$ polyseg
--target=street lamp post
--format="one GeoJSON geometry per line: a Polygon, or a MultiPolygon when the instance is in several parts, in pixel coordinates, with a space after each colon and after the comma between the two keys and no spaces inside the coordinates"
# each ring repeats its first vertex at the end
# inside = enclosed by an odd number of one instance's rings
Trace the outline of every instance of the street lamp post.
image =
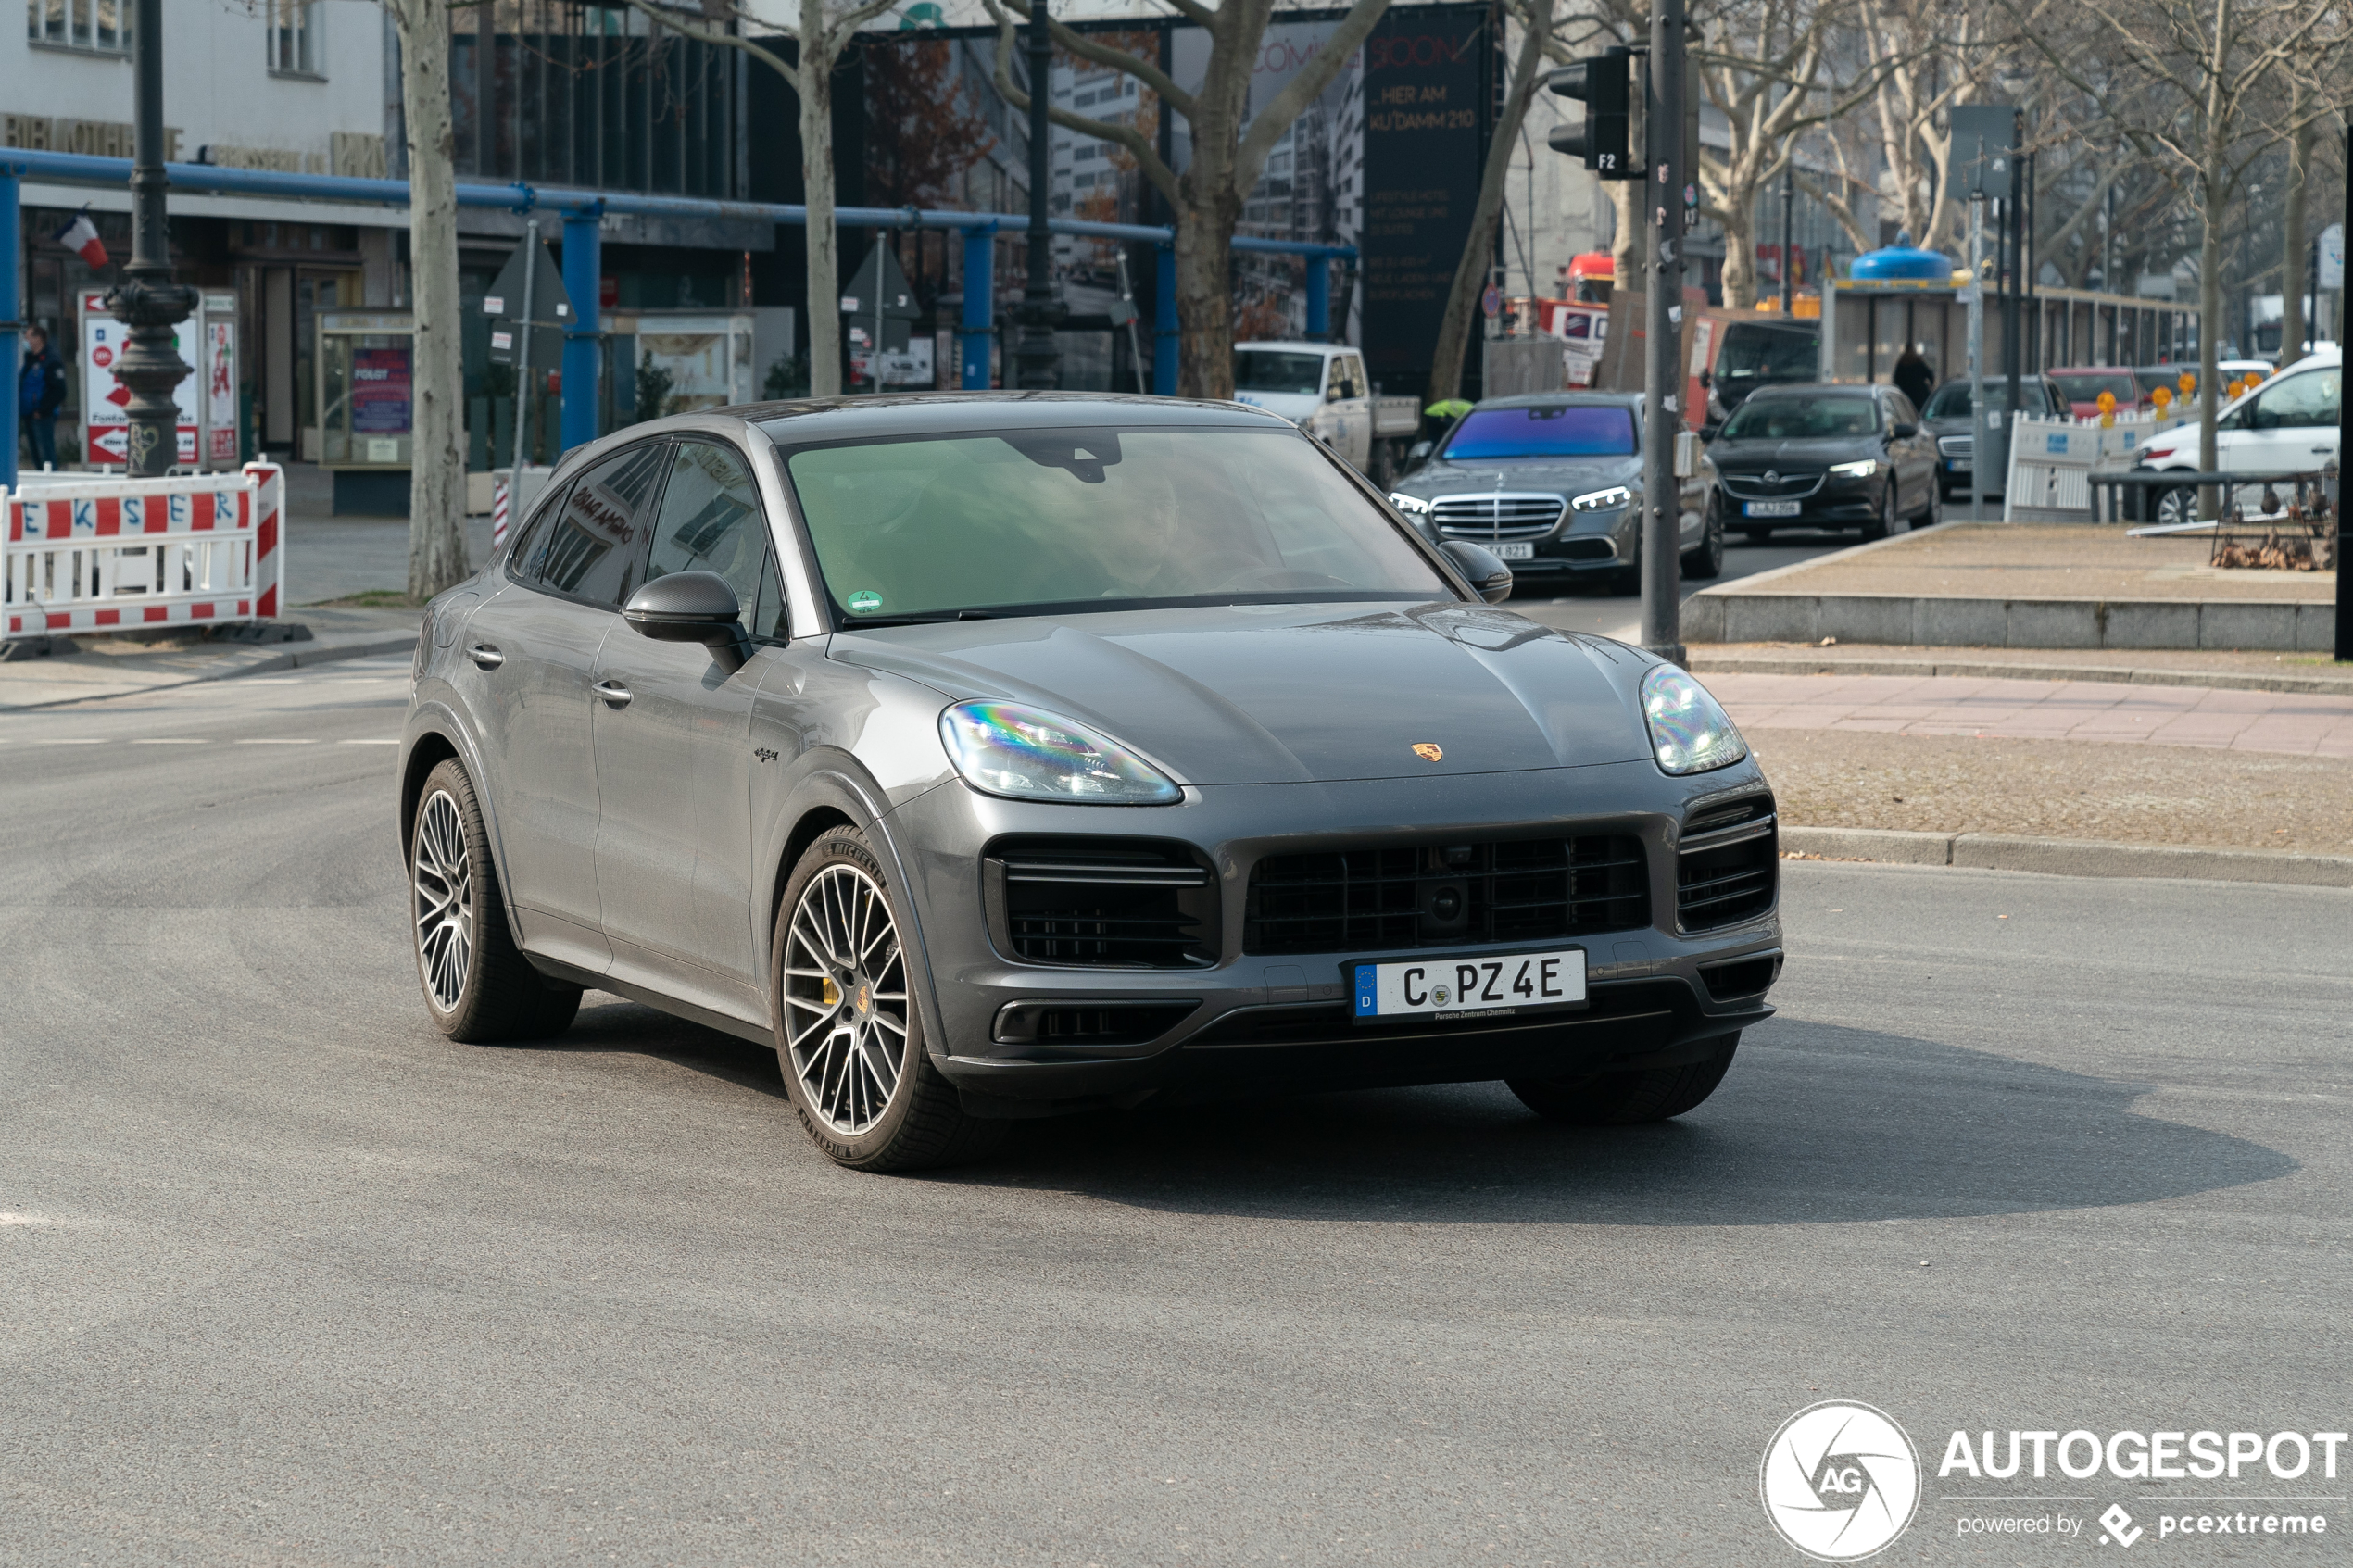
{"type": "Polygon", "coordinates": [[[1781,194],[1782,201],[1780,257],[1780,312],[1785,319],[1791,317],[1793,309],[1793,284],[1792,260],[1794,182],[1793,163],[1784,168],[1781,194]]]}
{"type": "Polygon", "coordinates": [[[1055,297],[1051,274],[1051,237],[1049,227],[1051,146],[1050,110],[1051,55],[1047,0],[1032,0],[1026,40],[1029,82],[1029,220],[1027,233],[1027,281],[1019,312],[1020,330],[1016,350],[1018,385],[1024,390],[1053,390],[1059,385],[1059,354],[1054,332],[1066,312],[1055,297]]]}
{"type": "Polygon", "coordinates": [[[161,476],[178,457],[178,409],[172,390],[193,369],[177,356],[173,328],[195,311],[196,291],[171,282],[165,193],[162,89],[162,0],[138,0],[132,44],[134,76],[134,162],[130,182],[132,195],[132,250],[121,281],[107,295],[107,309],[128,329],[125,347],[114,369],[115,378],[128,389],[127,470],[133,477],[161,476]]]}

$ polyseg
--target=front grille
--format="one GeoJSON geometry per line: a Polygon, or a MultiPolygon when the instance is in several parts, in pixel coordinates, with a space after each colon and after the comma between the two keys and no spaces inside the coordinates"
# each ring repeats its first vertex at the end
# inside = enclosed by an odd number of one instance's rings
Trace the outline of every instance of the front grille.
{"type": "Polygon", "coordinates": [[[1814,469],[1797,471],[1773,470],[1774,478],[1768,482],[1764,472],[1721,472],[1720,478],[1727,491],[1735,497],[1753,499],[1785,499],[1808,497],[1821,487],[1826,470],[1814,469]]]}
{"type": "Polygon", "coordinates": [[[1560,495],[1496,493],[1444,496],[1432,501],[1432,520],[1443,533],[1466,539],[1525,538],[1541,535],[1557,525],[1567,507],[1560,495]]]}
{"type": "Polygon", "coordinates": [[[1759,795],[1702,809],[1687,820],[1680,838],[1677,872],[1679,922],[1687,933],[1729,925],[1770,909],[1777,891],[1778,830],[1772,797],[1759,795]]]}
{"type": "Polygon", "coordinates": [[[1937,441],[1938,451],[1943,457],[1950,458],[1963,458],[1971,457],[1973,452],[1973,437],[1969,435],[1941,435],[1937,441]]]}
{"type": "Polygon", "coordinates": [[[1030,837],[1000,840],[985,854],[992,929],[1001,951],[1026,962],[1072,967],[1189,968],[1210,965],[1216,957],[1216,892],[1213,873],[1185,846],[1148,840],[1030,837]]]}
{"type": "Polygon", "coordinates": [[[1648,925],[1648,884],[1642,842],[1630,835],[1591,834],[1564,839],[1532,839],[1409,847],[1346,848],[1269,857],[1254,868],[1248,897],[1243,950],[1252,954],[1359,952],[1541,940],[1648,925]]]}

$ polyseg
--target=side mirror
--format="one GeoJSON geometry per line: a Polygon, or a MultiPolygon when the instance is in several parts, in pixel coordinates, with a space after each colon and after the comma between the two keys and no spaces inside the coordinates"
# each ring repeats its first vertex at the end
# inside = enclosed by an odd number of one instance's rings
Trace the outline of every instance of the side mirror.
{"type": "Polygon", "coordinates": [[[1705,422],[1699,428],[1699,434],[1703,442],[1712,442],[1719,434],[1721,428],[1720,424],[1713,422],[1705,422]]]}
{"type": "Polygon", "coordinates": [[[1910,439],[1919,433],[1919,427],[1917,423],[1908,421],[1896,421],[1892,426],[1892,435],[1897,439],[1910,439]]]}
{"type": "Polygon", "coordinates": [[[1502,560],[1484,547],[1466,541],[1447,540],[1440,546],[1478,591],[1487,604],[1499,604],[1510,598],[1514,584],[1513,573],[1502,560]]]}
{"type": "Polygon", "coordinates": [[[703,570],[667,574],[645,584],[633,594],[623,608],[624,622],[640,634],[657,641],[696,643],[731,654],[737,667],[749,657],[752,648],[741,622],[741,606],[732,587],[720,575],[703,570]]]}
{"type": "Polygon", "coordinates": [[[1425,440],[1416,442],[1410,446],[1407,455],[1407,461],[1414,463],[1418,463],[1428,458],[1434,448],[1434,443],[1425,440]]]}
{"type": "Polygon", "coordinates": [[[1326,403],[1341,401],[1345,395],[1345,387],[1336,383],[1326,389],[1325,397],[1326,403]]]}

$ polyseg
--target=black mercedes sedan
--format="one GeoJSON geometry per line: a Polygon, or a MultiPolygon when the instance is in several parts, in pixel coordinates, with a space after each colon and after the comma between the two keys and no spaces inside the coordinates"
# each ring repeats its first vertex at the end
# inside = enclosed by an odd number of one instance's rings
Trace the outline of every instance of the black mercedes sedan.
{"type": "Polygon", "coordinates": [[[1758,542],[1778,527],[1859,528],[1867,540],[1886,537],[1904,526],[1927,527],[1942,520],[1942,501],[1933,439],[1923,431],[1918,413],[1899,390],[1881,385],[1812,384],[1760,388],[1728,420],[1709,449],[1729,525],[1758,542]]]}
{"type": "MultiPolygon", "coordinates": [[[[1476,541],[1508,564],[1515,574],[1539,592],[1579,579],[1600,578],[1616,594],[1638,593],[1643,466],[1640,394],[1567,393],[1508,396],[1482,401],[1471,408],[1391,491],[1390,500],[1433,541],[1476,541]]],[[[1700,471],[1682,483],[1679,523],[1683,577],[1711,580],[1722,571],[1724,519],[1711,504],[1712,486],[1703,458],[1700,471]]]]}
{"type": "Polygon", "coordinates": [[[763,405],[668,417],[576,449],[484,570],[427,607],[397,775],[411,933],[426,1016],[461,1042],[560,1035],[587,988],[621,995],[774,1048],[798,1120],[824,1155],[858,1170],[903,1170],[975,1157],[1012,1118],[1138,1104],[1160,1093],[1504,1080],[1536,1114],[1582,1124],[1654,1121],[1692,1110],[1718,1086],[1780,971],[1775,799],[1735,726],[1692,676],[1638,647],[1541,626],[1499,607],[1512,579],[1482,548],[1422,537],[1360,476],[1285,419],[1237,405],[1065,394],[889,395],[763,405]]]}

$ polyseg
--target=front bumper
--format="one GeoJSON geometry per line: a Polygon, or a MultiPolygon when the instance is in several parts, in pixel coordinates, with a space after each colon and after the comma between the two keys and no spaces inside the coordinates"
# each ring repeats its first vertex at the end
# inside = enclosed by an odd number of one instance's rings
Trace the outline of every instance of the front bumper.
{"type": "Polygon", "coordinates": [[[1733,526],[1853,526],[1872,523],[1880,515],[1887,477],[1881,475],[1867,479],[1828,477],[1812,494],[1793,498],[1798,508],[1794,514],[1771,516],[1752,515],[1747,508],[1760,498],[1738,495],[1728,486],[1720,487],[1726,520],[1733,526]]]}
{"type": "Polygon", "coordinates": [[[1491,549],[1526,545],[1530,553],[1522,558],[1504,558],[1516,575],[1561,576],[1611,572],[1633,564],[1637,558],[1638,511],[1628,506],[1586,512],[1571,512],[1551,532],[1534,540],[1493,540],[1474,530],[1452,532],[1424,523],[1424,532],[1435,541],[1456,539],[1491,549]]]}
{"type": "Polygon", "coordinates": [[[1189,790],[1183,805],[1156,809],[1081,808],[1005,801],[951,784],[910,800],[887,820],[919,909],[934,985],[927,1024],[934,1061],[978,1114],[1037,1115],[1219,1087],[1329,1088],[1541,1077],[1693,1060],[1703,1042],[1762,1021],[1781,950],[1777,905],[1721,928],[1687,934],[1678,925],[1678,834],[1692,805],[1767,792],[1753,761],[1691,779],[1671,779],[1647,761],[1525,772],[1316,784],[1231,785],[1189,790]],[[1324,847],[1425,844],[1533,828],[1548,833],[1627,834],[1642,840],[1649,884],[1650,924],[1543,942],[1419,948],[1414,957],[1461,957],[1579,947],[1587,952],[1589,1005],[1581,1011],[1359,1025],[1353,1021],[1344,965],[1396,950],[1261,955],[1240,951],[1252,871],[1261,857],[1324,847]],[[1002,836],[1031,834],[1147,837],[1192,847],[1214,872],[1220,933],[1214,962],[1190,969],[1055,967],[1010,960],[991,942],[982,851],[1002,836]],[[1153,1020],[1151,1035],[1117,1045],[1055,1043],[1031,1022],[1044,1010],[1127,1008],[1153,1020]]]}

